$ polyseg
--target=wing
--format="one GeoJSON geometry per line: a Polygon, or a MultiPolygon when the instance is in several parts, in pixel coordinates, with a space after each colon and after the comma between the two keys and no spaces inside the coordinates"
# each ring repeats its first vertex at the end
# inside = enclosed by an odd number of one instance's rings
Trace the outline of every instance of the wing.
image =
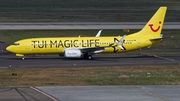
{"type": "Polygon", "coordinates": [[[100,53],[107,48],[112,47],[113,46],[117,46],[123,50],[125,50],[124,45],[123,47],[124,40],[126,36],[125,34],[116,45],[114,45],[114,43],[109,45],[109,46],[95,47],[86,48],[82,48],[80,49],[82,53],[100,53]]]}

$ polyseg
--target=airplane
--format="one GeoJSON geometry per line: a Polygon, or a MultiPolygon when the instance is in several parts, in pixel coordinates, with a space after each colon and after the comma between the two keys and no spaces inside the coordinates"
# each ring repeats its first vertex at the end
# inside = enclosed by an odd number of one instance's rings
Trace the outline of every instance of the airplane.
{"type": "Polygon", "coordinates": [[[161,42],[163,38],[161,34],[162,29],[167,8],[168,7],[162,6],[164,7],[160,7],[144,27],[139,31],[135,33],[127,35],[122,36],[118,36],[98,37],[87,37],[59,37],[39,38],[35,38],[23,39],[15,42],[11,45],[6,48],[6,50],[15,54],[18,56],[22,57],[23,60],[25,56],[25,55],[38,54],[60,54],[58,55],[63,56],[66,58],[82,58],[90,60],[92,59],[92,55],[98,53],[118,53],[131,51],[140,49],[144,48],[148,48],[152,46],[161,42]]]}

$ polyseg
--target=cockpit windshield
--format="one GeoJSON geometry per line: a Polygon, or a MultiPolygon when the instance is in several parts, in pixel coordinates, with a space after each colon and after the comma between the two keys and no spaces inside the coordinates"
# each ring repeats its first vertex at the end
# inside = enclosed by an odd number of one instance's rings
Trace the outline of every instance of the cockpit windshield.
{"type": "Polygon", "coordinates": [[[15,43],[12,45],[16,46],[19,46],[19,43],[15,43]]]}

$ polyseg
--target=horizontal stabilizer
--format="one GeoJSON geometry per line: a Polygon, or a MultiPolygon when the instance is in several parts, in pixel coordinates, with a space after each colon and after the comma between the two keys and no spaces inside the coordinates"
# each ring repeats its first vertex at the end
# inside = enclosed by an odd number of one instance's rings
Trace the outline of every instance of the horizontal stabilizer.
{"type": "Polygon", "coordinates": [[[169,37],[165,37],[161,38],[163,37],[157,38],[150,39],[150,41],[154,41],[164,39],[169,38],[173,38],[175,36],[171,36],[169,37]]]}

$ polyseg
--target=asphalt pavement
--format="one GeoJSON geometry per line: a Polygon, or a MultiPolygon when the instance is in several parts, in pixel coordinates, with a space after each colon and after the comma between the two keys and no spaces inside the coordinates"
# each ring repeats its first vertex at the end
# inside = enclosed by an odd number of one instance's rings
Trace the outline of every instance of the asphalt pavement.
{"type": "MultiPolygon", "coordinates": [[[[0,30],[51,30],[68,29],[100,29],[142,29],[145,25],[148,22],[0,22],[0,30]]],[[[163,28],[164,29],[180,29],[180,22],[165,22],[163,28]]]]}

